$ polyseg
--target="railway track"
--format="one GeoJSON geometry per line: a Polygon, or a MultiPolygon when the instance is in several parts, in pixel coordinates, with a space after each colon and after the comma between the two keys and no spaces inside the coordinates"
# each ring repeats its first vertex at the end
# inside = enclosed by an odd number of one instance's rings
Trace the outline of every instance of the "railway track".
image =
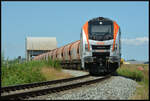
{"type": "Polygon", "coordinates": [[[83,75],[85,76],[81,76],[72,78],[57,80],[45,82],[37,83],[28,84],[13,86],[5,87],[1,88],[1,99],[25,99],[30,97],[34,97],[42,95],[49,94],[62,91],[75,88],[94,83],[104,80],[107,78],[111,77],[111,75],[109,75],[102,77],[93,77],[89,75],[83,75]]]}

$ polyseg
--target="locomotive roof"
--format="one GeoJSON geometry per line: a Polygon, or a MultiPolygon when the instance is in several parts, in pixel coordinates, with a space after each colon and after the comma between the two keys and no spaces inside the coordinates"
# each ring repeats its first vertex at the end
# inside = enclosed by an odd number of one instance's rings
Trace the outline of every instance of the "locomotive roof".
{"type": "Polygon", "coordinates": [[[102,17],[95,17],[97,18],[92,18],[94,19],[89,20],[89,22],[96,21],[114,21],[108,18],[102,17]]]}

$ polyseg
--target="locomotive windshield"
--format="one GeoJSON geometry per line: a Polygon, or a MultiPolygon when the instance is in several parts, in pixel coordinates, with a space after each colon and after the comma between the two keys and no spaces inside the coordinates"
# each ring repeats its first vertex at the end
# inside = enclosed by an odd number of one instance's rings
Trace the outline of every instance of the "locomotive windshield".
{"type": "Polygon", "coordinates": [[[112,32],[112,26],[110,25],[92,25],[91,28],[91,33],[94,34],[103,34],[107,33],[111,34],[112,32]]]}
{"type": "Polygon", "coordinates": [[[101,24],[97,22],[93,23],[88,24],[90,25],[89,28],[89,39],[102,41],[103,40],[109,40],[113,39],[113,27],[112,23],[108,22],[110,23],[103,23],[101,24]]]}

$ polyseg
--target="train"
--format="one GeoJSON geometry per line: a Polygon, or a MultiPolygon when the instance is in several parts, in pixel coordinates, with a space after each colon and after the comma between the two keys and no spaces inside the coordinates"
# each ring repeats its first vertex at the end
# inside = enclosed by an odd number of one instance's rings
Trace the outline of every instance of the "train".
{"type": "Polygon", "coordinates": [[[33,60],[39,60],[43,59],[48,60],[49,58],[53,60],[59,60],[62,66],[67,68],[74,68],[74,69],[78,68],[82,70],[88,70],[90,74],[95,75],[107,74],[115,72],[120,66],[121,58],[121,33],[120,26],[114,21],[108,18],[102,17],[96,17],[94,18],[89,20],[82,26],[80,36],[80,40],[73,42],[59,48],[54,49],[49,52],[35,56],[33,60]]]}

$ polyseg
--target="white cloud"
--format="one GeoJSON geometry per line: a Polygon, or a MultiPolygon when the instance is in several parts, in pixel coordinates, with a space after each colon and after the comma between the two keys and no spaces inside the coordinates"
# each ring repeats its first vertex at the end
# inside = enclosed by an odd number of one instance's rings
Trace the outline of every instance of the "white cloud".
{"type": "Polygon", "coordinates": [[[148,44],[149,40],[149,38],[147,37],[137,37],[133,39],[125,38],[121,39],[121,42],[124,44],[130,45],[134,45],[138,46],[139,45],[148,44]]]}

